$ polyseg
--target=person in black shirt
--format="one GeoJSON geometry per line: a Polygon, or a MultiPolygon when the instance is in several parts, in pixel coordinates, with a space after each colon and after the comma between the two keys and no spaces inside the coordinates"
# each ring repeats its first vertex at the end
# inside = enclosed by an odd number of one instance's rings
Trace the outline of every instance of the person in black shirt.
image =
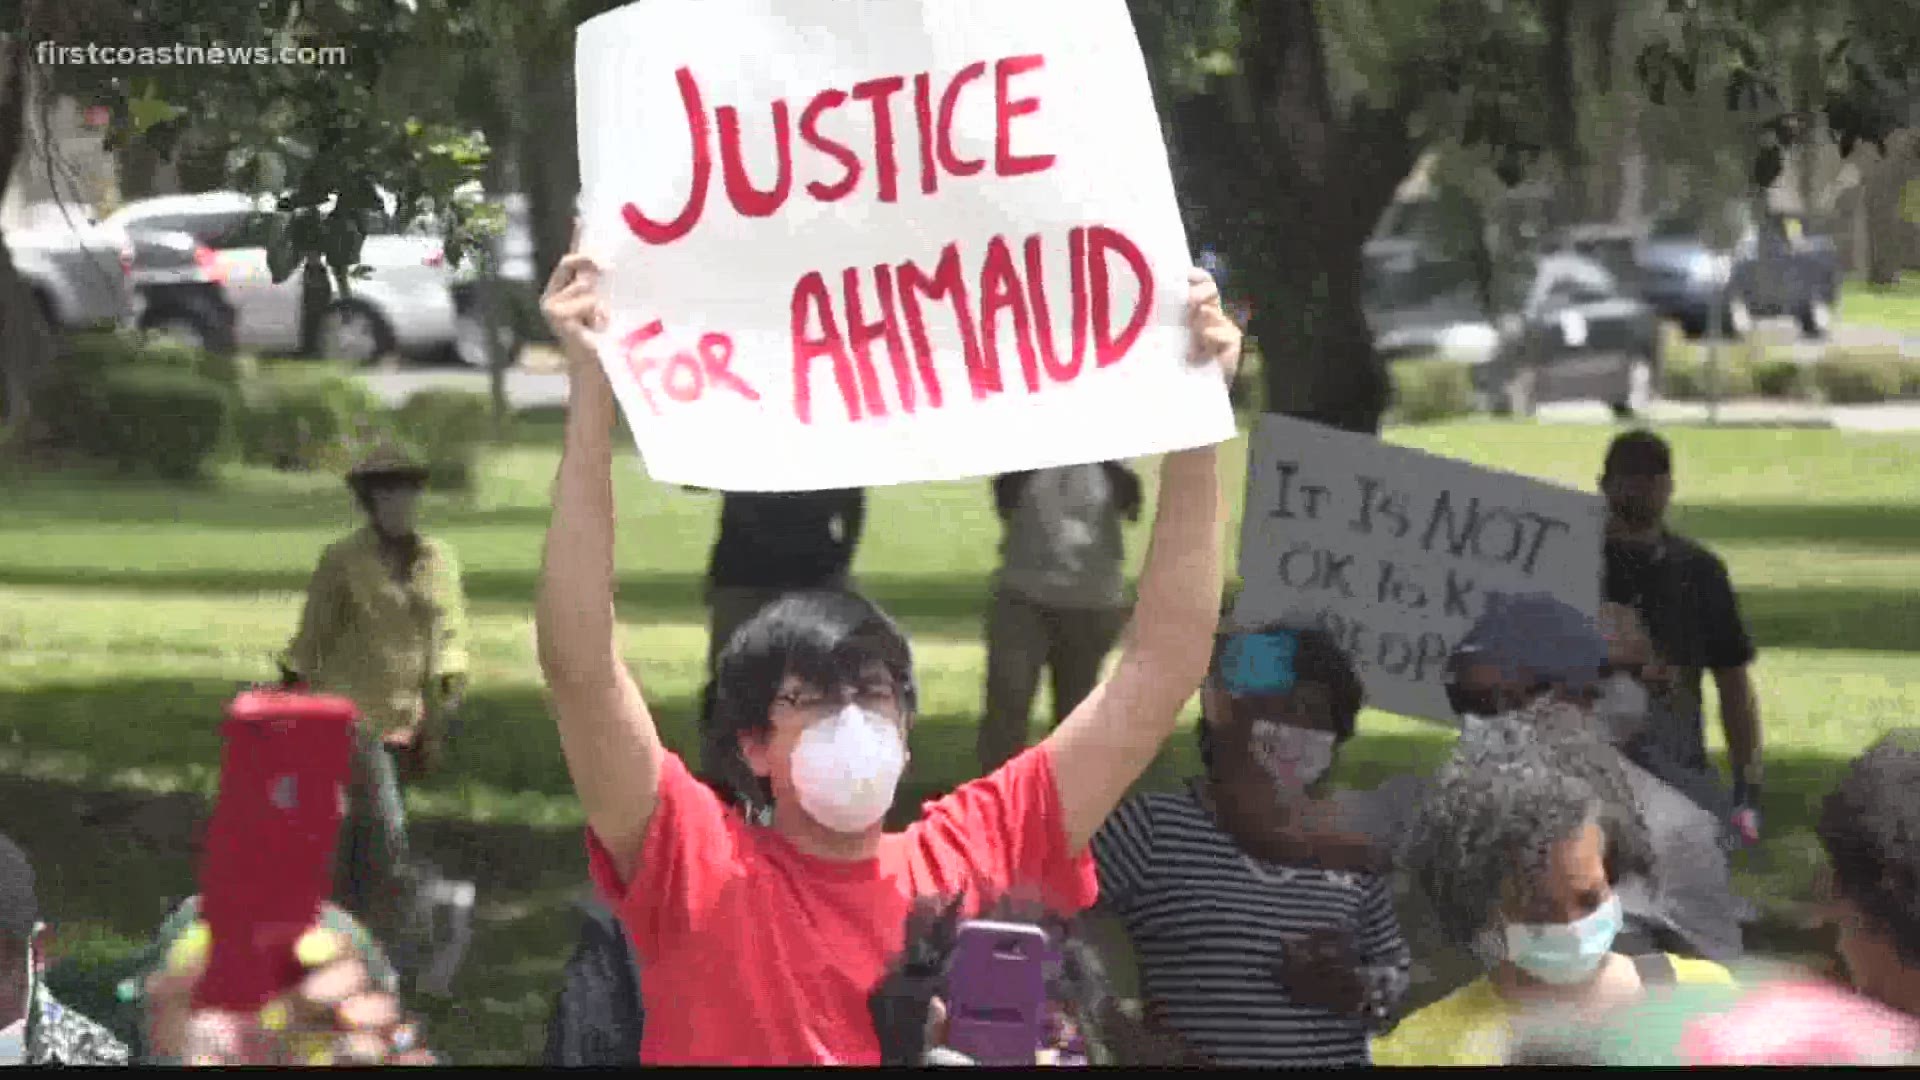
{"type": "Polygon", "coordinates": [[[710,555],[706,597],[709,609],[708,681],[702,699],[703,717],[712,708],[714,666],[736,629],[773,601],[790,592],[817,589],[840,589],[848,587],[850,567],[864,526],[865,496],[862,488],[784,493],[723,493],[720,529],[710,555]]]}
{"type": "Polygon", "coordinates": [[[1630,431],[1615,438],[1607,452],[1600,487],[1608,508],[1604,556],[1603,600],[1634,608],[1648,632],[1659,661],[1644,674],[1659,707],[1652,712],[1666,721],[1649,733],[1647,750],[1682,768],[1711,775],[1705,748],[1702,688],[1705,674],[1711,673],[1716,687],[1733,776],[1734,824],[1750,843],[1758,838],[1762,740],[1757,701],[1749,669],[1756,655],[1724,563],[1704,547],[1667,529],[1664,518],[1672,495],[1671,450],[1664,440],[1649,431],[1630,431]]]}

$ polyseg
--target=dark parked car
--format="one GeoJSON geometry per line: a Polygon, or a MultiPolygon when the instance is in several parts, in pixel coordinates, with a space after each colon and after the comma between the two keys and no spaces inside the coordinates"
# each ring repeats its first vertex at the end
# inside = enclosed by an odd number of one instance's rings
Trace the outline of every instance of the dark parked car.
{"type": "Polygon", "coordinates": [[[1739,337],[1750,331],[1756,318],[1791,315],[1808,338],[1824,338],[1831,330],[1843,275],[1832,239],[1811,234],[1804,219],[1795,215],[1756,212],[1748,203],[1735,203],[1726,213],[1726,219],[1713,229],[1698,215],[1672,215],[1657,222],[1640,250],[1641,290],[1662,316],[1676,320],[1689,336],[1700,337],[1717,327],[1728,336],[1739,337]],[[1733,238],[1731,245],[1710,238],[1713,234],[1733,238]]]}
{"type": "Polygon", "coordinates": [[[1642,413],[1656,396],[1661,374],[1659,315],[1596,261],[1577,255],[1557,253],[1519,259],[1504,276],[1499,293],[1499,345],[1490,359],[1473,367],[1473,383],[1482,403],[1494,412],[1528,416],[1541,403],[1599,400],[1623,417],[1642,413]]]}
{"type": "Polygon", "coordinates": [[[1480,405],[1488,411],[1528,415],[1541,403],[1598,400],[1625,416],[1643,411],[1656,395],[1661,371],[1659,316],[1595,260],[1567,253],[1515,256],[1494,276],[1491,314],[1470,265],[1398,240],[1370,242],[1365,252],[1367,307],[1378,351],[1388,360],[1429,355],[1469,365],[1480,405]]]}

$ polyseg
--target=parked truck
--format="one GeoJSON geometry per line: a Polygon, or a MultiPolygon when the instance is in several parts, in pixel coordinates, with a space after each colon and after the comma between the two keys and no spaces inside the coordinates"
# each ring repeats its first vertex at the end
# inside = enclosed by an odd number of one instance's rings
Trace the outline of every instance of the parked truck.
{"type": "Polygon", "coordinates": [[[1744,201],[1725,209],[1723,219],[1714,222],[1699,214],[1671,214],[1655,222],[1639,252],[1639,285],[1648,302],[1665,317],[1676,321],[1691,338],[1716,332],[1738,338],[1751,330],[1755,319],[1778,316],[1793,317],[1806,338],[1824,339],[1831,331],[1844,274],[1832,239],[1813,234],[1799,215],[1760,211],[1744,201]]]}

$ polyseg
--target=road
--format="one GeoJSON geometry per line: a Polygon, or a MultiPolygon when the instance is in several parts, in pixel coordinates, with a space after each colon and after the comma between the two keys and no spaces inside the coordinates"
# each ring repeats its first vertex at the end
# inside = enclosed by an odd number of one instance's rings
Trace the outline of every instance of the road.
{"type": "MultiPolygon", "coordinates": [[[[1905,432],[1920,431],[1920,403],[1833,407],[1783,402],[1736,402],[1722,408],[1720,421],[1729,425],[1816,426],[1858,431],[1905,432]]],[[[1838,327],[1828,345],[1798,342],[1790,324],[1768,322],[1756,334],[1769,345],[1785,345],[1789,356],[1809,362],[1817,358],[1824,347],[1901,349],[1906,355],[1920,357],[1920,338],[1905,338],[1898,332],[1869,327],[1838,327]]],[[[483,372],[457,367],[411,367],[376,371],[363,377],[377,397],[395,407],[423,388],[454,388],[484,392],[488,386],[483,372]]],[[[515,409],[564,406],[568,387],[554,352],[530,349],[521,366],[508,374],[508,397],[515,409]]],[[[1538,419],[1554,423],[1612,423],[1611,413],[1599,402],[1542,406],[1538,419]]],[[[1700,423],[1707,417],[1705,405],[1686,402],[1660,402],[1649,419],[1662,423],[1700,423]]]]}

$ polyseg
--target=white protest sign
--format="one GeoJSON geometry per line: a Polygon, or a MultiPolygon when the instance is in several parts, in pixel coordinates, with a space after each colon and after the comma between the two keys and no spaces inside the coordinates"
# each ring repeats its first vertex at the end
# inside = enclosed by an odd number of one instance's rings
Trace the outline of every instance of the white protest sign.
{"type": "Polygon", "coordinates": [[[1244,585],[1233,612],[1238,620],[1311,619],[1328,629],[1356,664],[1371,706],[1404,715],[1452,721],[1442,679],[1447,657],[1484,611],[1489,594],[1548,593],[1592,616],[1599,608],[1604,503],[1599,497],[1293,419],[1265,415],[1250,443],[1249,473],[1239,563],[1244,585]]]}
{"type": "Polygon", "coordinates": [[[736,491],[804,490],[948,479],[1173,451],[1233,438],[1233,417],[1217,371],[1191,364],[1185,305],[1191,262],[1148,80],[1123,0],[644,0],[581,23],[576,50],[584,248],[603,265],[602,289],[612,315],[601,355],[651,476],[663,481],[736,491]]]}

